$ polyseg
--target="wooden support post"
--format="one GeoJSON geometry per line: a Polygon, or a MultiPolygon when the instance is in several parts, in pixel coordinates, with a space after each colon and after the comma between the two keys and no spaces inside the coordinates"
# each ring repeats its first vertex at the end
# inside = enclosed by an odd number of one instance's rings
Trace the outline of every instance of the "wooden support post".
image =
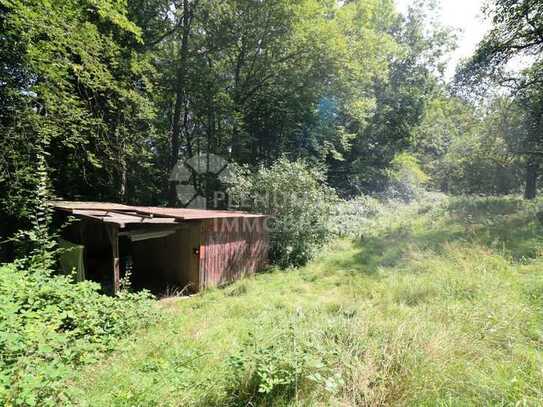
{"type": "Polygon", "coordinates": [[[112,247],[113,263],[113,294],[115,295],[119,292],[120,288],[120,265],[119,244],[118,235],[119,231],[119,227],[115,224],[107,225],[107,229],[110,241],[112,247]]]}

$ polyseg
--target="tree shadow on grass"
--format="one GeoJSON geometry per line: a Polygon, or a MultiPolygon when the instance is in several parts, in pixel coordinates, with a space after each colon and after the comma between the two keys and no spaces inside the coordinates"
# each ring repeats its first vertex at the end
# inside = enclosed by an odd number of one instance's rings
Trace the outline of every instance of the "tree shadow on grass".
{"type": "Polygon", "coordinates": [[[543,245],[543,227],[536,217],[535,210],[519,198],[486,198],[473,201],[453,202],[449,207],[449,215],[446,223],[447,227],[460,229],[464,230],[462,239],[470,243],[481,245],[510,257],[515,261],[534,259],[539,256],[543,245]]]}
{"type": "Polygon", "coordinates": [[[402,270],[401,263],[405,261],[412,250],[432,252],[438,254],[443,253],[451,243],[464,243],[468,245],[479,245],[509,257],[514,261],[522,261],[534,259],[540,255],[543,248],[543,227],[532,212],[522,200],[514,198],[468,198],[461,200],[453,200],[446,210],[441,221],[434,225],[430,222],[421,230],[404,225],[400,225],[379,236],[362,239],[356,242],[356,254],[352,256],[335,258],[328,261],[332,268],[352,273],[378,276],[377,271],[381,268],[397,267],[398,271],[402,270]]]}

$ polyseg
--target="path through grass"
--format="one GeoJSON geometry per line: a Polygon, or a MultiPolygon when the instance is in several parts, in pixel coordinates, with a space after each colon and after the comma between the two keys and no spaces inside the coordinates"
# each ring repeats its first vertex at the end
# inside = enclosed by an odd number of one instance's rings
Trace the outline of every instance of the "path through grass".
{"type": "Polygon", "coordinates": [[[330,405],[444,405],[540,405],[543,399],[542,323],[543,291],[542,229],[535,216],[536,207],[510,197],[506,199],[461,199],[449,201],[439,208],[412,207],[383,219],[356,242],[341,240],[330,246],[312,263],[303,269],[269,273],[188,299],[167,300],[162,303],[165,316],[159,326],[124,341],[122,351],[98,365],[76,373],[71,385],[74,400],[85,406],[330,405]]]}

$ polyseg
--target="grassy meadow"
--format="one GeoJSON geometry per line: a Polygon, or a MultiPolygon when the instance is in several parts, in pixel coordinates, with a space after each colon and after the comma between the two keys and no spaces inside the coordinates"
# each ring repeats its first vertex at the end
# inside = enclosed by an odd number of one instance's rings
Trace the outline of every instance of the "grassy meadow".
{"type": "Polygon", "coordinates": [[[317,405],[360,406],[398,405],[429,406],[497,405],[540,405],[543,400],[542,332],[543,328],[543,229],[537,218],[537,205],[514,198],[443,199],[438,205],[414,205],[390,208],[360,230],[359,239],[334,241],[312,262],[303,268],[270,272],[189,298],[171,298],[160,301],[162,320],[157,324],[121,341],[121,350],[97,364],[75,372],[67,384],[72,399],[82,406],[199,406],[317,405]]]}

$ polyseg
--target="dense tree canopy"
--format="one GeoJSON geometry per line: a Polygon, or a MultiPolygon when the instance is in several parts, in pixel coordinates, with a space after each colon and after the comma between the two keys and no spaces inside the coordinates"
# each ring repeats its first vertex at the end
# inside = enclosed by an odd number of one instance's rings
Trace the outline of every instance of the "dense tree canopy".
{"type": "MultiPolygon", "coordinates": [[[[425,6],[420,5],[406,21],[396,13],[392,0],[351,1],[341,5],[334,1],[305,0],[300,2],[273,0],[262,2],[235,0],[222,2],[199,0],[169,1],[82,1],[54,2],[1,0],[2,47],[1,90],[3,147],[1,166],[2,208],[11,219],[24,220],[28,210],[28,197],[35,188],[34,164],[39,154],[46,157],[54,192],[63,197],[177,204],[168,187],[168,175],[175,162],[195,154],[211,152],[246,165],[268,164],[284,155],[321,162],[328,160],[339,170],[356,168],[359,173],[377,164],[382,170],[398,150],[409,144],[409,129],[419,120],[432,78],[431,68],[417,55],[439,47],[424,37],[421,21],[425,6]],[[369,152],[369,161],[360,161],[360,156],[369,152]]],[[[376,183],[362,181],[362,188],[372,188],[376,183]]],[[[352,183],[345,184],[345,192],[352,192],[352,183]]]]}
{"type": "Polygon", "coordinates": [[[384,192],[391,184],[391,175],[398,163],[417,162],[427,174],[429,187],[453,193],[515,193],[520,178],[524,178],[532,196],[535,192],[542,144],[541,47],[541,1],[494,0],[487,10],[494,27],[461,73],[464,93],[473,92],[475,84],[508,84],[515,91],[502,97],[488,96],[484,102],[453,95],[443,75],[446,54],[455,46],[452,31],[436,23],[437,8],[432,1],[415,1],[406,15],[398,13],[392,0],[355,0],[340,2],[333,0],[222,0],[72,0],[60,2],[0,0],[0,130],[3,139],[0,154],[0,215],[3,239],[29,223],[39,179],[36,162],[44,163],[52,192],[63,198],[115,201],[161,205],[180,205],[170,173],[177,161],[211,153],[252,169],[270,166],[279,159],[302,160],[323,169],[327,183],[342,197],[384,192]],[[520,52],[532,57],[530,68],[513,77],[504,67],[520,52]]]}
{"type": "Polygon", "coordinates": [[[54,190],[62,196],[126,200],[129,194],[136,199],[146,191],[136,191],[136,181],[146,173],[152,154],[147,141],[153,130],[149,120],[154,116],[155,109],[148,95],[152,88],[147,76],[152,67],[146,56],[133,50],[142,41],[141,30],[126,17],[126,5],[121,2],[95,1],[78,1],[54,2],[1,0],[0,5],[0,23],[2,27],[0,85],[0,130],[2,137],[0,164],[0,198],[2,231],[11,231],[29,217],[37,181],[36,164],[41,158],[45,158],[54,190]]]}

